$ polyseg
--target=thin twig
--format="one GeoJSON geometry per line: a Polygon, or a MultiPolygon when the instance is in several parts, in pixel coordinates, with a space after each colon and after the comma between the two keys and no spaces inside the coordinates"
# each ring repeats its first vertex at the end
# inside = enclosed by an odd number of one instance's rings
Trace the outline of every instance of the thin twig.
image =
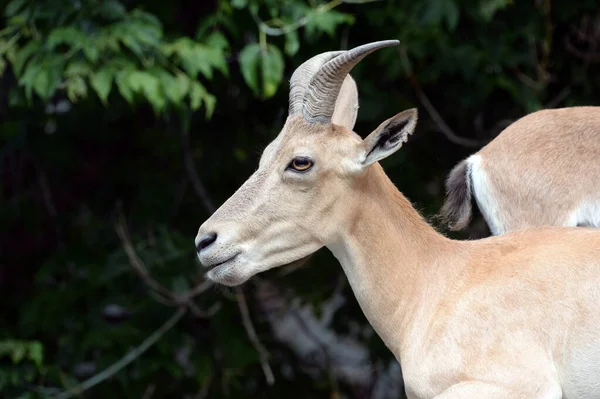
{"type": "Polygon", "coordinates": [[[450,141],[461,146],[473,148],[482,146],[485,143],[481,141],[470,139],[459,136],[448,126],[439,113],[432,104],[420,86],[414,74],[406,49],[402,46],[400,50],[404,66],[410,82],[414,89],[419,100],[425,108],[440,130],[446,137],[450,141]]]}
{"type": "Polygon", "coordinates": [[[316,17],[335,8],[344,3],[353,4],[364,4],[379,1],[381,0],[334,0],[319,6],[310,11],[307,15],[289,24],[277,28],[269,26],[269,21],[262,21],[253,11],[251,14],[258,26],[260,31],[269,36],[282,36],[303,27],[316,17]]]}
{"type": "Polygon", "coordinates": [[[189,135],[186,129],[182,129],[182,143],[184,159],[184,165],[190,180],[196,193],[202,202],[205,208],[208,213],[213,213],[216,208],[215,207],[207,191],[199,177],[198,173],[195,167],[189,139],[189,135]]]}
{"type": "Polygon", "coordinates": [[[120,207],[119,206],[117,220],[115,226],[115,230],[121,241],[124,250],[129,258],[130,264],[136,272],[148,286],[168,299],[174,300],[172,292],[163,285],[151,277],[134,248],[120,207]]]}
{"type": "MultiPolygon", "coordinates": [[[[255,349],[259,355],[260,362],[268,384],[271,385],[274,383],[274,376],[268,361],[268,353],[256,334],[254,327],[252,323],[246,303],[246,299],[244,294],[239,287],[234,287],[235,298],[239,308],[243,324],[246,330],[248,336],[255,349]]],[[[191,149],[191,145],[189,141],[189,135],[186,129],[182,129],[182,146],[184,162],[191,182],[194,187],[195,191],[204,205],[206,211],[211,215],[216,209],[196,170],[191,149]]]]}
{"type": "Polygon", "coordinates": [[[162,297],[152,295],[157,301],[167,305],[176,306],[186,305],[192,307],[190,310],[197,316],[207,317],[215,312],[214,307],[207,311],[202,311],[190,300],[209,289],[212,285],[212,282],[206,281],[196,286],[191,290],[180,295],[176,295],[170,290],[150,276],[149,272],[135,250],[131,240],[123,214],[119,206],[117,221],[115,225],[115,229],[129,260],[131,266],[148,286],[162,297]]]}
{"type": "Polygon", "coordinates": [[[154,384],[150,384],[147,388],[144,394],[142,399],[150,399],[153,395],[156,388],[156,385],[154,384]]]}
{"type": "Polygon", "coordinates": [[[128,353],[119,360],[101,372],[95,375],[73,388],[54,396],[54,399],[67,399],[78,395],[107,379],[113,376],[130,363],[140,356],[153,345],[183,317],[188,310],[184,307],[180,307],[166,322],[149,336],[137,347],[128,353]]]}
{"type": "Polygon", "coordinates": [[[563,101],[567,98],[571,91],[571,86],[567,86],[561,90],[555,97],[546,104],[545,108],[553,108],[557,106],[563,101]]]}
{"type": "Polygon", "coordinates": [[[268,353],[259,340],[251,320],[245,296],[239,287],[235,287],[236,300],[242,317],[242,321],[246,330],[248,337],[258,352],[263,370],[268,384],[271,385],[275,382],[274,376],[268,361],[268,353]]]}

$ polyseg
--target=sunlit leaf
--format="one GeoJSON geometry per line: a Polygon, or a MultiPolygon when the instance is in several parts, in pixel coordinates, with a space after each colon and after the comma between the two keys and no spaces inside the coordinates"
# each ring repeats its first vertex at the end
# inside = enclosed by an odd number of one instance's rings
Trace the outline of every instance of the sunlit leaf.
{"type": "Polygon", "coordinates": [[[160,113],[166,105],[166,101],[164,98],[160,88],[160,82],[158,78],[150,73],[145,71],[132,71],[129,75],[128,79],[129,85],[133,91],[137,92],[143,95],[152,106],[156,113],[160,113]]]}
{"type": "Polygon", "coordinates": [[[108,68],[103,68],[91,75],[90,79],[90,83],[92,87],[96,92],[101,100],[106,106],[107,100],[110,93],[113,78],[114,74],[112,70],[108,68]]]}
{"type": "Polygon", "coordinates": [[[87,86],[84,80],[81,76],[76,75],[68,79],[65,83],[67,95],[70,101],[77,102],[78,100],[87,96],[87,86]]]}
{"type": "Polygon", "coordinates": [[[117,86],[119,92],[128,103],[132,104],[134,99],[134,92],[129,83],[129,76],[132,70],[125,69],[127,70],[122,70],[117,73],[115,78],[115,82],[117,86]]]}
{"type": "Polygon", "coordinates": [[[268,44],[264,52],[258,44],[249,44],[240,53],[239,59],[240,65],[244,79],[255,95],[261,95],[266,98],[272,97],[276,92],[283,77],[284,65],[283,55],[279,49],[274,45],[268,44]]]}
{"type": "Polygon", "coordinates": [[[270,98],[275,94],[283,78],[284,66],[284,60],[281,52],[275,45],[268,45],[266,52],[262,54],[262,69],[263,91],[263,97],[270,98]]]}
{"type": "Polygon", "coordinates": [[[210,94],[211,93],[206,93],[204,97],[204,100],[206,112],[205,115],[207,119],[211,119],[212,116],[216,105],[216,97],[210,94]]]}
{"type": "Polygon", "coordinates": [[[28,353],[28,357],[39,367],[42,365],[43,361],[43,347],[41,343],[37,341],[29,343],[28,353]]]}
{"type": "Polygon", "coordinates": [[[86,63],[79,60],[72,60],[67,66],[65,70],[65,76],[70,77],[78,75],[83,76],[87,76],[91,71],[90,65],[86,63]]]}
{"type": "Polygon", "coordinates": [[[229,48],[229,43],[226,38],[221,32],[216,31],[212,32],[211,32],[204,42],[207,46],[218,49],[223,50],[223,51],[229,48]]]}
{"type": "Polygon", "coordinates": [[[201,107],[203,99],[206,94],[206,90],[198,81],[193,81],[190,90],[190,105],[191,109],[195,111],[201,107]]]}
{"type": "Polygon", "coordinates": [[[175,76],[163,71],[159,76],[162,88],[169,100],[175,104],[179,105],[188,92],[190,84],[189,78],[185,75],[180,73],[175,76]]]}

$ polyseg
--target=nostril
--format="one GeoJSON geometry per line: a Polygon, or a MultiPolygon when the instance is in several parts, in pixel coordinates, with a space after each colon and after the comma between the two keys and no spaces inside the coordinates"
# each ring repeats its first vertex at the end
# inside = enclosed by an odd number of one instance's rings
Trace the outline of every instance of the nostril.
{"type": "Polygon", "coordinates": [[[196,247],[197,251],[199,252],[204,249],[208,247],[217,240],[217,233],[212,232],[206,234],[201,238],[196,247]]]}

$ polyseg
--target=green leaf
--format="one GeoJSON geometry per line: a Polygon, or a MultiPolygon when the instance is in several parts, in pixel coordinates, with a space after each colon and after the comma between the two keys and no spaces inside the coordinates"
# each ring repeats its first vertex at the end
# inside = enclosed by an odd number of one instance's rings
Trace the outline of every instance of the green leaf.
{"type": "Polygon", "coordinates": [[[210,94],[211,93],[206,93],[204,100],[206,110],[206,114],[205,115],[207,119],[211,119],[212,115],[213,115],[216,104],[216,97],[210,94]]]}
{"type": "Polygon", "coordinates": [[[74,48],[85,48],[88,44],[87,36],[79,30],[73,27],[60,27],[52,30],[48,37],[46,41],[46,45],[48,49],[52,50],[60,44],[68,44],[74,48]]]}
{"type": "Polygon", "coordinates": [[[12,1],[6,5],[5,10],[5,16],[8,18],[15,16],[23,7],[25,3],[25,0],[14,0],[12,1]]]}
{"type": "Polygon", "coordinates": [[[139,42],[138,42],[137,38],[131,35],[123,35],[125,36],[121,37],[121,42],[134,53],[134,54],[138,56],[142,56],[143,52],[143,50],[139,42]]]}
{"type": "Polygon", "coordinates": [[[176,52],[184,70],[195,80],[199,71],[206,78],[211,79],[213,75],[213,68],[216,68],[226,75],[228,72],[227,65],[223,51],[216,48],[212,48],[202,44],[196,43],[188,38],[184,38],[176,41],[170,46],[163,48],[163,51],[171,54],[176,52]]]}
{"type": "Polygon", "coordinates": [[[429,0],[423,18],[423,22],[429,24],[436,25],[445,19],[448,28],[451,32],[456,28],[459,17],[459,10],[455,0],[429,0]]]}
{"type": "Polygon", "coordinates": [[[206,93],[205,89],[198,81],[193,81],[190,90],[190,108],[194,111],[200,108],[202,104],[202,101],[206,93]]]}
{"type": "Polygon", "coordinates": [[[300,47],[297,31],[292,31],[285,34],[285,45],[284,49],[285,53],[289,56],[291,56],[295,55],[298,51],[300,47]]]}
{"type": "Polygon", "coordinates": [[[67,95],[70,101],[74,103],[78,101],[78,100],[87,96],[87,86],[84,80],[81,76],[76,75],[70,78],[65,82],[67,95]]]}
{"type": "Polygon", "coordinates": [[[14,364],[20,363],[23,359],[25,357],[26,351],[25,345],[22,343],[18,343],[18,344],[14,346],[11,354],[11,358],[14,364]]]}
{"type": "Polygon", "coordinates": [[[65,76],[69,77],[78,76],[86,76],[90,74],[91,70],[89,64],[78,60],[72,60],[67,66],[65,72],[65,76]]]}
{"type": "Polygon", "coordinates": [[[166,102],[160,89],[160,82],[158,78],[145,71],[132,71],[129,75],[128,79],[131,89],[143,95],[152,106],[156,113],[160,113],[166,105],[166,102]]]}
{"type": "Polygon", "coordinates": [[[486,22],[491,21],[496,13],[497,12],[507,7],[508,6],[513,4],[513,0],[483,0],[479,5],[479,10],[480,14],[486,22]]]}
{"type": "Polygon", "coordinates": [[[314,37],[318,33],[322,32],[327,34],[331,37],[333,37],[338,26],[342,24],[354,24],[354,18],[352,15],[333,10],[330,10],[325,12],[314,12],[314,16],[305,27],[306,33],[309,37],[314,37]]]}
{"type": "Polygon", "coordinates": [[[267,50],[262,57],[262,68],[263,90],[263,95],[266,99],[272,97],[276,92],[283,78],[284,66],[284,60],[281,51],[276,46],[268,44],[267,50]]]}
{"type": "Polygon", "coordinates": [[[28,351],[29,353],[28,357],[35,363],[37,367],[41,367],[41,366],[43,362],[43,347],[41,343],[37,341],[36,341],[29,343],[29,347],[28,351]]]}
{"type": "Polygon", "coordinates": [[[85,55],[85,56],[90,62],[94,63],[98,60],[99,56],[99,50],[95,42],[91,41],[82,49],[85,55]]]}
{"type": "Polygon", "coordinates": [[[105,52],[103,51],[110,50],[116,52],[120,52],[119,38],[113,35],[111,31],[105,30],[98,35],[93,42],[100,52],[105,52]]]}
{"type": "Polygon", "coordinates": [[[459,17],[459,10],[458,6],[455,1],[451,0],[447,0],[445,13],[446,15],[446,22],[449,30],[454,31],[458,23],[459,17]]]}
{"type": "Polygon", "coordinates": [[[232,0],[231,3],[232,7],[239,9],[245,8],[247,4],[247,0],[232,0]]]}
{"type": "Polygon", "coordinates": [[[283,78],[284,65],[284,61],[282,53],[276,46],[269,44],[267,46],[266,51],[262,51],[258,44],[249,44],[240,52],[239,61],[243,76],[246,82],[255,95],[260,95],[265,98],[269,98],[273,96],[277,90],[283,78]],[[260,69],[260,77],[259,74],[259,67],[260,69]]]}
{"type": "Polygon", "coordinates": [[[101,16],[105,18],[114,20],[119,19],[125,16],[126,10],[124,6],[118,1],[104,1],[99,4],[95,7],[99,7],[96,10],[101,16]]]}
{"type": "Polygon", "coordinates": [[[229,48],[229,43],[226,38],[221,32],[215,31],[214,31],[207,37],[205,41],[204,41],[207,46],[225,51],[229,48]]]}
{"type": "MultiPolygon", "coordinates": [[[[37,78],[38,73],[41,68],[41,62],[30,62],[25,69],[19,79],[19,85],[25,89],[25,95],[28,101],[31,101],[31,95],[33,91],[33,86],[37,78]]],[[[34,56],[33,60],[37,60],[38,57],[34,56]]]]}
{"type": "Polygon", "coordinates": [[[31,40],[16,53],[15,58],[13,62],[13,69],[16,75],[21,75],[24,67],[29,58],[39,50],[41,43],[39,40],[31,40]]]}
{"type": "Polygon", "coordinates": [[[242,74],[247,85],[251,89],[256,97],[259,93],[259,86],[258,69],[261,49],[259,44],[248,44],[243,48],[239,54],[239,62],[242,74]]]}
{"type": "Polygon", "coordinates": [[[102,68],[97,72],[93,74],[90,78],[90,83],[92,87],[96,92],[101,100],[106,106],[107,100],[111,89],[114,73],[111,69],[107,68],[102,68]]]}
{"type": "Polygon", "coordinates": [[[161,83],[162,89],[165,93],[167,97],[170,101],[176,105],[180,105],[181,102],[188,92],[190,86],[190,82],[188,77],[184,74],[180,73],[175,76],[163,71],[159,77],[161,83]]]}
{"type": "Polygon", "coordinates": [[[115,82],[120,93],[126,101],[130,104],[132,104],[134,99],[134,92],[129,83],[129,76],[133,70],[127,69],[118,72],[115,78],[115,82]]]}

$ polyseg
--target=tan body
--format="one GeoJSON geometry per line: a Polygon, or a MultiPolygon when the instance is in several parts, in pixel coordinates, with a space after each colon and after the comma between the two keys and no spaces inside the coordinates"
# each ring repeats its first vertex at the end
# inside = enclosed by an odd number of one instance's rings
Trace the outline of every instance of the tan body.
{"type": "Polygon", "coordinates": [[[215,282],[231,286],[241,284],[257,273],[301,259],[326,246],[339,261],[367,319],[400,362],[409,399],[439,398],[579,399],[600,398],[600,230],[545,227],[477,241],[457,241],[446,238],[427,224],[385,174],[378,161],[398,150],[416,128],[417,112],[409,109],[387,120],[364,140],[352,131],[355,115],[341,118],[332,107],[356,110],[357,94],[351,87],[346,64],[373,49],[389,46],[390,42],[377,43],[320,59],[311,71],[301,65],[299,76],[317,76],[309,81],[292,80],[292,105],[305,96],[306,107],[290,106],[290,114],[279,136],[265,149],[257,171],[200,228],[195,241],[200,261],[209,270],[206,276],[215,282]],[[303,94],[302,81],[312,89],[303,94]],[[347,93],[338,99],[338,92],[347,93]]]}
{"type": "Polygon", "coordinates": [[[464,229],[470,218],[472,193],[492,233],[497,235],[530,227],[547,225],[600,227],[600,107],[572,107],[539,111],[525,116],[509,126],[497,137],[475,154],[458,164],[449,175],[447,182],[447,197],[442,213],[453,230],[464,229]]]}

